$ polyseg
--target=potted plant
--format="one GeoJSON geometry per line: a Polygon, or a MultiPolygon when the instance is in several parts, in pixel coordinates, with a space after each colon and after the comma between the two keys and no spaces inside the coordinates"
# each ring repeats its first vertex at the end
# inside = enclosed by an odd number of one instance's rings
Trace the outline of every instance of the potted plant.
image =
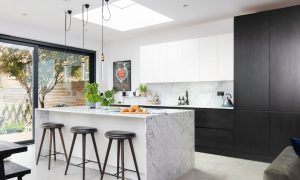
{"type": "Polygon", "coordinates": [[[115,87],[113,88],[111,89],[113,90],[108,90],[101,94],[99,102],[100,102],[102,107],[106,107],[110,105],[110,104],[114,102],[114,96],[117,92],[117,88],[115,87]]]}
{"type": "Polygon", "coordinates": [[[140,84],[139,86],[140,96],[145,97],[147,96],[148,88],[146,84],[140,84]]]}
{"type": "Polygon", "coordinates": [[[86,100],[89,104],[91,109],[95,109],[96,107],[96,103],[100,101],[100,97],[99,90],[98,91],[99,86],[98,84],[94,82],[95,83],[89,83],[85,86],[84,95],[86,100]]]}

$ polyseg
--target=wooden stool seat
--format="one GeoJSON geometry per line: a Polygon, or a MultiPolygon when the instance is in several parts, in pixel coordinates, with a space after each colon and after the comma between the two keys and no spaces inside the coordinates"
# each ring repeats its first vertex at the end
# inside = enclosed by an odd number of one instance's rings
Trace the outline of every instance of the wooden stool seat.
{"type": "Polygon", "coordinates": [[[105,135],[107,138],[114,139],[127,139],[136,137],[136,134],[132,132],[125,131],[121,131],[113,130],[114,131],[109,131],[105,133],[105,135]]]}
{"type": "Polygon", "coordinates": [[[43,123],[41,126],[41,127],[46,129],[59,128],[63,128],[64,126],[64,124],[51,122],[46,122],[48,123],[43,123]]]}
{"type": "Polygon", "coordinates": [[[97,128],[82,126],[76,126],[74,127],[73,127],[69,130],[73,133],[80,134],[89,134],[94,133],[98,131],[97,128]]]}

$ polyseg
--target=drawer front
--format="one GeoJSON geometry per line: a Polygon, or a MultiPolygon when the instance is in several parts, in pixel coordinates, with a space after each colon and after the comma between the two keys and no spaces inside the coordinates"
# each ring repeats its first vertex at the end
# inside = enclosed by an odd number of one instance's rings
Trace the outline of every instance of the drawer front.
{"type": "Polygon", "coordinates": [[[209,129],[201,128],[196,128],[195,131],[195,142],[196,146],[200,146],[216,148],[231,149],[232,149],[233,143],[233,133],[232,131],[224,130],[209,129]]]}
{"type": "Polygon", "coordinates": [[[210,128],[217,129],[232,130],[233,128],[233,119],[234,115],[233,110],[196,110],[195,113],[195,126],[199,128],[210,128]]]}

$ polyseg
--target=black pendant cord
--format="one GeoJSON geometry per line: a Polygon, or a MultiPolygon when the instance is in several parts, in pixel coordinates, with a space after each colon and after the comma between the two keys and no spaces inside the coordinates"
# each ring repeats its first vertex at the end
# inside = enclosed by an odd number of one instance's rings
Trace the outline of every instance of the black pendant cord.
{"type": "Polygon", "coordinates": [[[104,42],[104,38],[103,40],[104,34],[104,29],[103,25],[104,19],[103,15],[104,13],[104,0],[102,0],[102,16],[101,21],[102,19],[102,23],[101,30],[102,28],[101,33],[101,49],[102,53],[101,57],[101,61],[104,61],[104,47],[103,49],[104,42]]]}
{"type": "Polygon", "coordinates": [[[65,12],[65,37],[64,41],[65,39],[64,54],[64,60],[65,62],[64,62],[66,66],[66,61],[67,61],[66,58],[66,53],[67,39],[67,32],[70,31],[71,25],[71,16],[72,12],[71,10],[67,10],[69,11],[65,12]],[[67,28],[67,17],[69,14],[69,24],[67,28]]]}
{"type": "Polygon", "coordinates": [[[82,32],[82,36],[83,40],[82,38],[83,41],[82,44],[83,42],[82,46],[83,44],[82,51],[82,58],[81,60],[83,64],[84,62],[84,57],[85,41],[85,27],[88,23],[88,12],[89,4],[84,4],[86,5],[82,5],[82,29],[83,27],[82,32]],[[85,22],[85,15],[84,17],[85,11],[85,9],[87,9],[86,13],[87,15],[87,19],[85,22]]]}

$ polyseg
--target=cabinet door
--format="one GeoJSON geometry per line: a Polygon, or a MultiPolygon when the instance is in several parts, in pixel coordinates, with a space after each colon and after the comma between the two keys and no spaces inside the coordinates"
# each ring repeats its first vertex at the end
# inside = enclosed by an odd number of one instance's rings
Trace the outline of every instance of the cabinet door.
{"type": "Polygon", "coordinates": [[[246,16],[236,17],[234,23],[234,82],[235,104],[235,109],[242,110],[266,111],[269,110],[269,25],[268,14],[262,13],[247,15],[246,16]]]}
{"type": "Polygon", "coordinates": [[[199,53],[200,57],[199,72],[199,80],[202,81],[217,81],[217,61],[218,57],[217,52],[217,36],[211,36],[213,37],[208,37],[200,38],[199,41],[199,53]]]}
{"type": "Polygon", "coordinates": [[[270,149],[271,155],[276,156],[282,151],[285,147],[290,145],[290,138],[300,138],[300,113],[289,113],[271,112],[270,119],[270,149]]]}
{"type": "Polygon", "coordinates": [[[300,105],[300,6],[293,7],[277,10],[271,13],[270,24],[270,76],[270,99],[270,105],[272,111],[296,111],[300,112],[299,103],[300,105]]]}
{"type": "Polygon", "coordinates": [[[206,128],[224,130],[232,130],[233,128],[233,110],[229,110],[209,109],[202,109],[200,110],[195,110],[195,126],[199,128],[206,128]]]}
{"type": "Polygon", "coordinates": [[[167,43],[167,68],[168,68],[167,72],[167,76],[168,82],[182,82],[181,77],[182,76],[181,69],[181,45],[182,45],[181,41],[176,41],[178,42],[173,42],[167,43]]]}
{"type": "Polygon", "coordinates": [[[163,43],[165,44],[158,44],[153,46],[153,61],[152,59],[153,67],[153,82],[167,82],[167,71],[168,67],[167,60],[167,43],[163,43]]]}
{"type": "Polygon", "coordinates": [[[195,145],[198,146],[215,148],[220,149],[232,149],[233,139],[233,133],[232,131],[224,130],[213,129],[201,128],[196,128],[195,131],[195,145]]]}
{"type": "Polygon", "coordinates": [[[190,40],[183,40],[182,43],[182,52],[181,61],[182,75],[181,80],[185,82],[194,81],[199,81],[199,39],[192,39],[190,40]]]}
{"type": "Polygon", "coordinates": [[[226,34],[224,35],[219,35],[218,38],[218,81],[224,81],[233,80],[233,76],[234,70],[233,71],[234,63],[234,49],[233,38],[233,34],[226,34]]]}
{"type": "Polygon", "coordinates": [[[267,112],[242,111],[241,111],[235,111],[234,118],[234,146],[235,150],[244,152],[260,154],[265,155],[269,154],[269,113],[267,112]]]}
{"type": "Polygon", "coordinates": [[[149,83],[153,82],[153,46],[144,46],[140,48],[140,82],[143,83],[149,83]]]}

